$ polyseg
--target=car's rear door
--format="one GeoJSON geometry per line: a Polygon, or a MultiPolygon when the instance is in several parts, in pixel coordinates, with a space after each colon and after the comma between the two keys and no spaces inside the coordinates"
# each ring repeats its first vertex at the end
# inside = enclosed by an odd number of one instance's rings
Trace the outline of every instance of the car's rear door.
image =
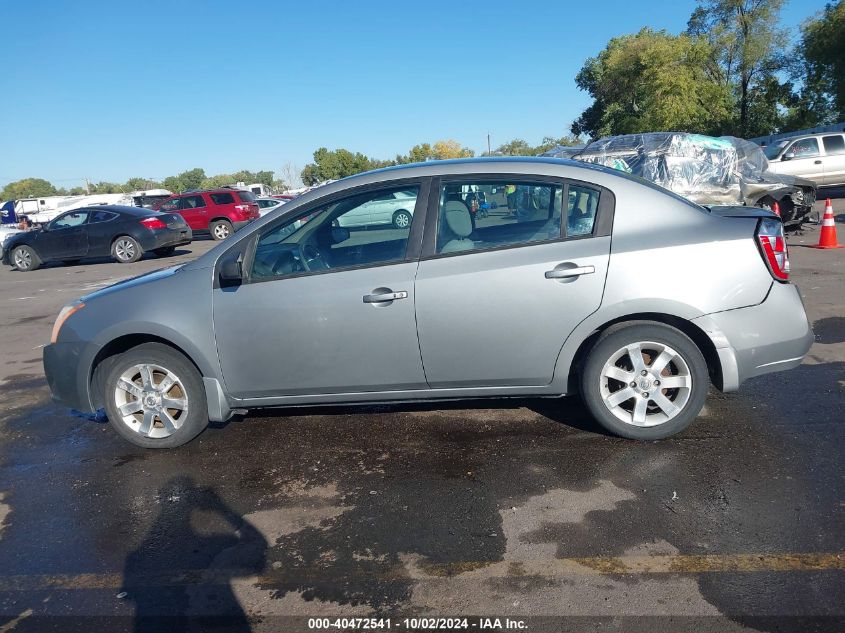
{"type": "MultiPolygon", "coordinates": [[[[213,319],[219,359],[228,391],[240,399],[427,389],[419,351],[414,310],[414,282],[422,234],[422,223],[400,229],[378,225],[347,229],[338,220],[395,186],[376,185],[316,201],[295,215],[266,225],[257,235],[237,241],[221,259],[242,257],[246,279],[241,284],[214,288],[213,319]]],[[[428,193],[425,179],[403,183],[404,188],[413,187],[418,196],[417,205],[424,209],[428,193]]]]}
{"type": "Polygon", "coordinates": [[[828,185],[840,185],[845,184],[845,135],[840,134],[824,135],[822,141],[825,154],[824,159],[824,171],[823,184],[828,185]]]}
{"type": "Polygon", "coordinates": [[[437,227],[430,218],[416,280],[416,311],[420,348],[428,383],[433,389],[506,386],[542,386],[551,383],[557,357],[566,338],[582,320],[597,309],[601,303],[609,257],[614,198],[610,191],[588,183],[517,175],[444,179],[432,187],[429,218],[436,213],[437,227]],[[471,225],[469,210],[459,194],[466,185],[475,185],[487,196],[516,187],[515,216],[503,205],[471,225]]]}

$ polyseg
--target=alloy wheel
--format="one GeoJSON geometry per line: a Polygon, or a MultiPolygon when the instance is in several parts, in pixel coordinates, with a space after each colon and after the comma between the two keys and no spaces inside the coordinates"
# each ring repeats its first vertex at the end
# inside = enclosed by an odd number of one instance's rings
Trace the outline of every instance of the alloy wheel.
{"type": "Polygon", "coordinates": [[[147,364],[135,364],[123,372],[118,380],[113,393],[114,402],[123,422],[132,430],[142,436],[150,438],[165,438],[176,432],[188,417],[188,393],[179,377],[171,371],[159,365],[147,364]]]}
{"type": "Polygon", "coordinates": [[[676,417],[683,409],[690,397],[693,384],[690,368],[679,352],[660,342],[640,342],[630,344],[616,351],[605,363],[600,374],[600,395],[605,405],[614,416],[623,422],[640,427],[650,427],[666,423],[676,417]]]}
{"type": "Polygon", "coordinates": [[[28,269],[32,264],[32,259],[31,255],[29,251],[25,249],[17,249],[14,254],[14,262],[16,267],[22,270],[28,269]]]}
{"type": "Polygon", "coordinates": [[[229,230],[228,225],[220,223],[222,224],[217,224],[214,228],[214,235],[217,240],[222,240],[229,236],[229,230]]]}
{"type": "Polygon", "coordinates": [[[136,252],[134,244],[130,241],[125,239],[119,239],[115,245],[115,251],[117,258],[123,261],[128,261],[135,257],[136,252]]]}

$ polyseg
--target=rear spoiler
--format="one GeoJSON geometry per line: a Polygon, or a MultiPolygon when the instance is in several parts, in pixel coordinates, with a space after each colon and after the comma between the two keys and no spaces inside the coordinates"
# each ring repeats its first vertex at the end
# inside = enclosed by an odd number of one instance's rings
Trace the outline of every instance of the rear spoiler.
{"type": "Polygon", "coordinates": [[[772,211],[763,208],[750,206],[721,206],[716,205],[712,206],[704,206],[711,214],[723,217],[769,218],[780,219],[780,217],[772,211]]]}

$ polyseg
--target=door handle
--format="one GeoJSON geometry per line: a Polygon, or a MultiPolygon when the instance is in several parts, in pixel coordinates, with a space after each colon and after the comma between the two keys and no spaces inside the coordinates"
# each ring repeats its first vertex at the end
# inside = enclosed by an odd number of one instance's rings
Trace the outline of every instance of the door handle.
{"type": "Polygon", "coordinates": [[[557,268],[545,272],[545,279],[558,279],[575,277],[587,274],[591,274],[595,272],[595,267],[592,265],[562,269],[557,268]]]}
{"type": "Polygon", "coordinates": [[[404,299],[408,297],[408,291],[400,291],[394,292],[384,292],[382,293],[363,295],[363,303],[378,303],[391,302],[400,299],[404,299]]]}
{"type": "Polygon", "coordinates": [[[822,161],[820,160],[815,160],[814,163],[815,164],[820,165],[818,164],[822,164],[822,161]]]}

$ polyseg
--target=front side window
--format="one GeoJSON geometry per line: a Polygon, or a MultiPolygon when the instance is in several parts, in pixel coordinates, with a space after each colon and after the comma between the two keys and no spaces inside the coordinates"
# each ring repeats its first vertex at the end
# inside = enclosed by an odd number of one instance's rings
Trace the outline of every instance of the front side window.
{"type": "Polygon", "coordinates": [[[812,138],[806,138],[795,142],[788,151],[787,153],[793,153],[796,158],[801,158],[814,157],[819,155],[819,148],[816,139],[812,138]]]}
{"type": "Polygon", "coordinates": [[[160,210],[166,212],[175,211],[179,209],[180,204],[180,199],[175,199],[169,200],[165,202],[160,206],[160,210]]]}
{"type": "Polygon", "coordinates": [[[419,186],[411,188],[405,187],[400,190],[409,194],[399,199],[390,197],[397,189],[381,189],[343,198],[304,212],[273,227],[259,238],[251,270],[251,278],[258,279],[404,261],[419,190],[419,186]]]}
{"type": "Polygon", "coordinates": [[[214,204],[220,205],[225,204],[234,204],[234,196],[230,193],[211,193],[210,196],[214,204]]]}
{"type": "Polygon", "coordinates": [[[80,212],[72,212],[58,218],[52,223],[51,228],[53,229],[57,229],[80,226],[86,222],[88,214],[87,212],[82,211],[80,212]]]}
{"type": "Polygon", "coordinates": [[[823,137],[823,143],[826,154],[831,155],[841,154],[845,153],[845,138],[841,135],[832,135],[823,137]]]}
{"type": "Polygon", "coordinates": [[[179,208],[182,210],[189,210],[198,208],[202,208],[206,206],[204,199],[201,195],[194,195],[190,196],[186,196],[180,199],[180,203],[179,208]]]}
{"type": "Polygon", "coordinates": [[[447,253],[480,250],[516,244],[553,240],[561,237],[561,207],[562,189],[560,185],[519,181],[503,181],[499,182],[481,181],[477,183],[446,183],[441,188],[436,253],[447,253]]]}

